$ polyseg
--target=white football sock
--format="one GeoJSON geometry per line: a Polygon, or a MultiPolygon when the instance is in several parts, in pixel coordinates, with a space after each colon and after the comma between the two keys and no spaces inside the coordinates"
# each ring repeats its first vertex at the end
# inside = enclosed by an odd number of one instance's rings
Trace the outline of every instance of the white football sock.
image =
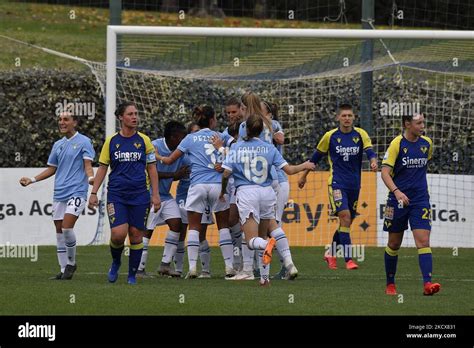
{"type": "Polygon", "coordinates": [[[263,256],[264,252],[260,250],[258,252],[258,261],[260,272],[260,278],[262,282],[266,280],[269,280],[270,268],[270,264],[266,265],[263,264],[263,256]]]}
{"type": "Polygon", "coordinates": [[[165,240],[164,250],[161,262],[166,264],[171,263],[173,256],[176,254],[179,240],[180,233],[179,232],[175,232],[170,230],[169,232],[168,230],[165,240]]]}
{"type": "Polygon", "coordinates": [[[189,230],[187,238],[187,247],[188,255],[189,269],[192,270],[190,269],[196,270],[199,251],[199,231],[195,230],[189,230]]]}
{"type": "Polygon", "coordinates": [[[65,242],[67,257],[67,264],[70,265],[75,265],[76,263],[76,237],[73,228],[62,228],[62,230],[65,242]]]}
{"type": "Polygon", "coordinates": [[[57,256],[61,271],[63,273],[67,264],[67,255],[65,241],[63,233],[56,233],[57,243],[57,256]]]}
{"type": "Polygon", "coordinates": [[[270,235],[272,237],[276,240],[276,249],[278,250],[279,254],[283,259],[283,263],[285,267],[287,267],[291,264],[293,264],[289,245],[288,240],[285,233],[284,232],[279,226],[278,228],[271,232],[270,235]]]}
{"type": "Polygon", "coordinates": [[[233,260],[234,268],[239,269],[242,262],[242,246],[241,248],[242,242],[242,235],[240,223],[238,223],[231,227],[231,231],[233,246],[233,260]]]}
{"type": "Polygon", "coordinates": [[[145,269],[147,261],[148,255],[148,249],[150,238],[143,237],[143,247],[142,254],[138,270],[141,271],[142,271],[145,269]]]}
{"type": "Polygon", "coordinates": [[[253,263],[255,251],[251,250],[247,247],[247,243],[245,239],[244,233],[242,233],[242,247],[243,267],[243,271],[246,272],[252,272],[253,270],[253,263]]]}
{"type": "Polygon", "coordinates": [[[224,228],[219,230],[219,244],[224,260],[226,268],[233,268],[233,246],[230,231],[228,228],[224,228]]]}
{"type": "Polygon", "coordinates": [[[252,250],[264,250],[268,243],[268,241],[260,237],[253,237],[255,238],[251,238],[248,243],[248,248],[252,250]]]}
{"type": "Polygon", "coordinates": [[[176,253],[174,256],[175,268],[176,271],[182,273],[183,271],[184,258],[185,248],[185,242],[183,241],[179,241],[176,253]]]}
{"type": "Polygon", "coordinates": [[[201,271],[204,272],[210,273],[210,250],[209,245],[207,240],[205,240],[200,243],[199,256],[201,261],[202,267],[201,271]]]}

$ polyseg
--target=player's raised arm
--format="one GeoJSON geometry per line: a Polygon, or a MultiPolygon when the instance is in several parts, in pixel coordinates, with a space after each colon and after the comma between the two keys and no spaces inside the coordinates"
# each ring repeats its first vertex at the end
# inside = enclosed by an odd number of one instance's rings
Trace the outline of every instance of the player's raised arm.
{"type": "Polygon", "coordinates": [[[44,180],[52,176],[56,173],[56,167],[54,166],[48,166],[48,168],[47,168],[39,174],[33,177],[34,178],[22,177],[19,181],[21,185],[25,187],[29,185],[38,181],[44,180]]]}
{"type": "Polygon", "coordinates": [[[283,167],[282,168],[287,175],[293,175],[298,173],[302,171],[311,171],[315,169],[315,164],[309,161],[304,162],[298,165],[288,165],[288,164],[283,167]]]}
{"type": "MultiPolygon", "coordinates": [[[[310,170],[305,170],[302,175],[298,180],[298,186],[300,189],[304,188],[305,185],[307,180],[307,175],[308,175],[310,171],[314,171],[314,168],[310,170]]],[[[321,152],[322,151],[316,150],[313,154],[311,159],[308,161],[316,165],[319,161],[319,160],[323,158],[326,154],[321,152]]]]}
{"type": "Polygon", "coordinates": [[[168,157],[165,157],[160,155],[159,153],[157,156],[157,160],[162,162],[164,164],[168,165],[172,164],[177,160],[183,155],[183,152],[181,150],[177,149],[168,157]]]}

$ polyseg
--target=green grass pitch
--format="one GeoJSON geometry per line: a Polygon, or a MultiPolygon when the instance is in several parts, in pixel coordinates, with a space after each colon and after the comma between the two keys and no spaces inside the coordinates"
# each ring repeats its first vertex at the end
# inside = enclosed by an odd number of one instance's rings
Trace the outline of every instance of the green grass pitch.
{"type": "MultiPolygon", "coordinates": [[[[339,260],[339,270],[328,270],[322,260],[323,248],[292,247],[293,257],[300,273],[295,281],[272,280],[270,288],[260,288],[257,281],[224,281],[224,270],[222,257],[219,248],[212,248],[211,265],[213,279],[170,279],[161,277],[139,280],[136,286],[126,284],[126,273],[128,269],[128,258],[123,256],[121,274],[116,284],[108,284],[106,274],[111,261],[108,246],[87,246],[78,248],[78,269],[72,281],[53,281],[47,279],[58,271],[55,247],[39,247],[38,260],[5,258],[0,259],[0,274],[2,281],[0,301],[0,315],[224,315],[473,315],[472,287],[474,280],[472,269],[474,249],[459,249],[457,256],[453,255],[453,249],[434,248],[434,279],[442,284],[441,292],[431,297],[422,296],[422,283],[416,250],[412,248],[401,249],[397,275],[397,284],[400,296],[392,297],[384,295],[385,279],[383,260],[383,248],[365,248],[365,261],[359,263],[361,269],[353,271],[344,270],[343,260],[339,260]]],[[[162,254],[162,247],[151,247],[149,256],[148,271],[156,271],[162,254]]],[[[278,261],[273,261],[271,274],[279,270],[278,261]]],[[[185,258],[185,271],[188,262],[185,258]]]]}

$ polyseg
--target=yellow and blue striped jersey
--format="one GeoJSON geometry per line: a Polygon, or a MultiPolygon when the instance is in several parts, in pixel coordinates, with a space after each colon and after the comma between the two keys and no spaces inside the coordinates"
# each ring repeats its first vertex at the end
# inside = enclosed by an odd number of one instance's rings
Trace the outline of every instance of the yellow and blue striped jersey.
{"type": "Polygon", "coordinates": [[[372,143],[366,131],[361,128],[355,127],[350,132],[346,133],[342,132],[339,128],[326,132],[318,144],[317,149],[311,161],[315,163],[324,155],[328,154],[328,159],[330,166],[330,175],[327,183],[335,188],[350,189],[356,190],[360,189],[361,181],[361,170],[362,164],[363,152],[365,150],[369,159],[377,156],[372,150],[372,143]]]}
{"type": "Polygon", "coordinates": [[[391,168],[391,175],[395,184],[403,192],[408,191],[423,191],[427,192],[428,187],[427,182],[427,169],[428,161],[431,160],[433,152],[433,144],[431,139],[425,136],[421,136],[416,142],[408,141],[404,136],[400,135],[392,140],[384,157],[382,164],[391,168]]]}
{"type": "Polygon", "coordinates": [[[111,197],[117,200],[132,204],[143,204],[149,201],[149,195],[147,185],[147,179],[146,168],[147,164],[156,162],[155,151],[149,137],[139,132],[130,137],[125,137],[117,133],[106,139],[101,152],[99,160],[100,164],[108,166],[110,165],[111,171],[109,175],[108,192],[109,201],[111,197]]]}

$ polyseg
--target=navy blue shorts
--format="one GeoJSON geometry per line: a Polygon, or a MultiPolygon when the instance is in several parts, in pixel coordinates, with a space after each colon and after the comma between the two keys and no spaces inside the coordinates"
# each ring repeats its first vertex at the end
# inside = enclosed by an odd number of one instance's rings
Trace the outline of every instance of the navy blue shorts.
{"type": "Polygon", "coordinates": [[[384,214],[384,223],[383,230],[389,232],[403,232],[408,229],[408,222],[410,225],[411,230],[418,229],[422,229],[431,231],[431,206],[429,201],[429,197],[425,197],[418,199],[410,198],[410,204],[406,206],[401,205],[391,193],[387,201],[384,214]]]}
{"type": "Polygon", "coordinates": [[[329,199],[332,211],[332,215],[336,216],[340,211],[345,210],[349,210],[353,220],[357,214],[357,210],[358,200],[360,189],[355,190],[336,188],[331,187],[333,186],[328,186],[329,192],[329,199]]]}
{"type": "Polygon", "coordinates": [[[150,207],[150,203],[138,205],[129,205],[118,202],[107,202],[107,211],[111,228],[124,224],[127,224],[136,228],[140,230],[146,230],[146,223],[150,207]]]}

